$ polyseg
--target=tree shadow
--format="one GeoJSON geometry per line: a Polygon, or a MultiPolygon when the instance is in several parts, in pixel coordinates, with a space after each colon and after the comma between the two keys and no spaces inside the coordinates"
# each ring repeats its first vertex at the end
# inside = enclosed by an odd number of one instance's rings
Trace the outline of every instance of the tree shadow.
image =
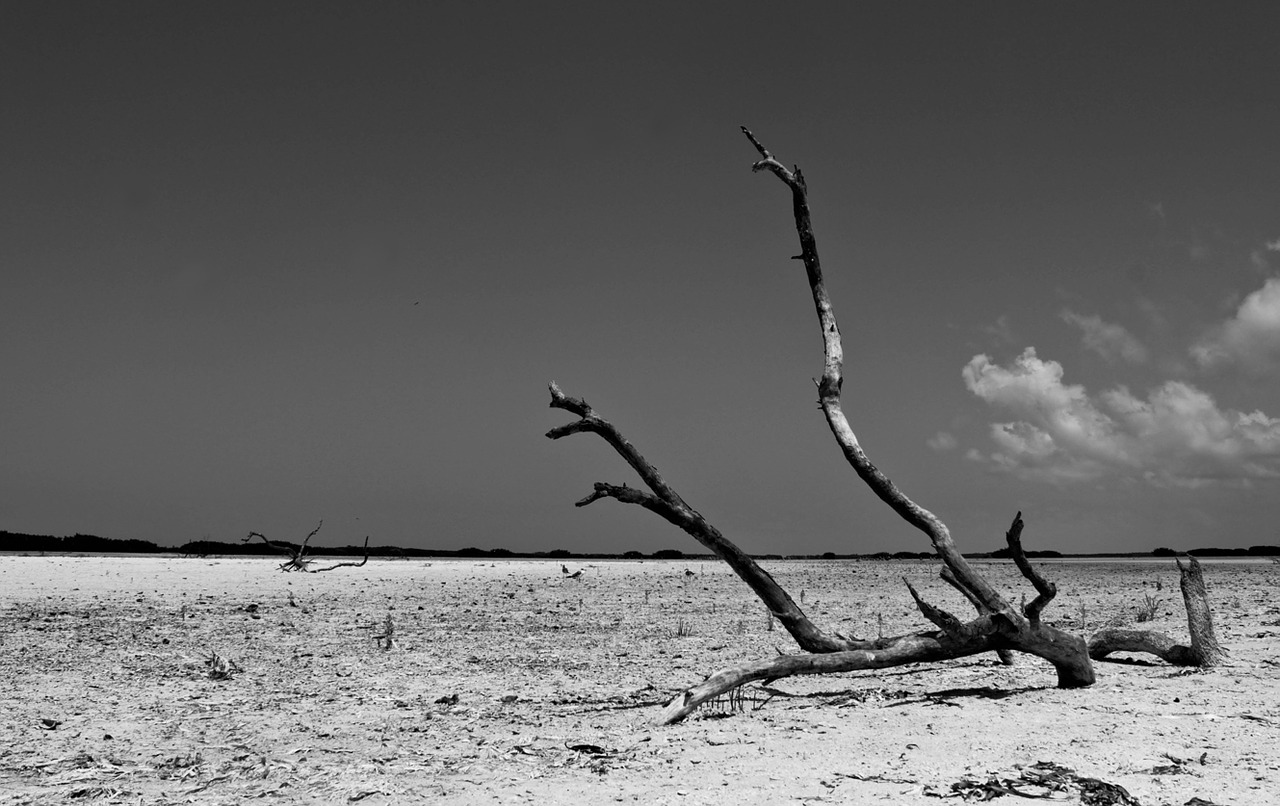
{"type": "Polygon", "coordinates": [[[926,693],[922,695],[923,700],[938,703],[954,704],[950,700],[965,699],[978,699],[999,700],[1019,695],[1046,690],[1044,686],[1030,686],[1010,688],[998,688],[990,686],[952,688],[926,693]]]}
{"type": "Polygon", "coordinates": [[[1095,662],[1129,666],[1148,667],[1168,666],[1168,663],[1151,661],[1146,659],[1127,657],[1117,657],[1108,655],[1106,657],[1095,659],[1095,662]]]}

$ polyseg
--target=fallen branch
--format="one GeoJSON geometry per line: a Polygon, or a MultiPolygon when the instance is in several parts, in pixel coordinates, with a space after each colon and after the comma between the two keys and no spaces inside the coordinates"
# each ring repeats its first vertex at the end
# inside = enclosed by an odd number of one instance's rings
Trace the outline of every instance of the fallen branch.
{"type": "Polygon", "coordinates": [[[941,661],[990,651],[995,648],[994,631],[974,630],[965,634],[952,635],[945,632],[921,633],[880,640],[880,648],[836,652],[777,656],[718,671],[702,682],[686,690],[669,702],[659,718],[660,723],[669,724],[682,720],[707,701],[747,683],[757,680],[771,681],[790,676],[842,673],[852,671],[886,668],[908,664],[941,661]]]}

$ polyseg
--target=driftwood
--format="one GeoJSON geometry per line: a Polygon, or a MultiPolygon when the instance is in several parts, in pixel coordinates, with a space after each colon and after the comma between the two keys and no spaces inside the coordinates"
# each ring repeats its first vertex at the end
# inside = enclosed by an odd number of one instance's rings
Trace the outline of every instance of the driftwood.
{"type": "Polygon", "coordinates": [[[1110,628],[1099,631],[1089,639],[1088,650],[1091,657],[1100,660],[1115,652],[1134,652],[1152,654],[1174,665],[1208,668],[1223,664],[1227,657],[1227,651],[1219,644],[1214,627],[1201,567],[1195,557],[1190,557],[1185,567],[1180,560],[1175,560],[1180,573],[1180,586],[1188,619],[1190,646],[1179,644],[1167,635],[1156,632],[1110,628]]]}
{"type": "Polygon", "coordinates": [[[612,424],[598,415],[583,399],[566,396],[554,382],[550,383],[551,404],[580,418],[546,433],[551,440],[585,432],[598,434],[638,473],[648,490],[597,482],[592,493],[576,503],[581,507],[603,498],[641,505],[679,527],[727,563],[743,579],[807,654],[779,656],[720,671],[673,699],[660,718],[665,724],[682,719],[704,702],[752,680],[869,669],[956,658],[989,651],[1017,650],[1044,658],[1056,668],[1060,688],[1089,686],[1096,680],[1084,640],[1040,621],[1041,612],[1056,594],[1056,588],[1028,563],[1021,546],[1022,518],[1019,512],[1005,537],[1020,570],[1038,592],[1035,600],[1019,609],[1006,600],[961,555],[943,521],[907,497],[867,458],[841,407],[843,352],[841,335],[824,282],[810,216],[805,181],[798,167],[792,171],[776,160],[746,128],[741,129],[761,156],[752,171],[771,171],[791,190],[794,217],[803,261],[824,342],[824,369],[818,385],[819,405],[843,455],[862,481],[903,519],[927,535],[943,564],[942,576],[973,603],[979,615],[968,623],[924,601],[908,582],[908,589],[924,616],[939,629],[895,637],[862,640],[820,630],[766,571],[712,526],[678,494],[612,424]]]}
{"type": "Polygon", "coordinates": [[[259,532],[252,531],[241,541],[247,543],[255,537],[261,538],[266,545],[282,550],[289,555],[289,559],[279,565],[279,569],[283,572],[300,571],[310,573],[318,573],[330,571],[343,567],[360,567],[366,564],[369,558],[368,543],[370,537],[366,536],[364,543],[364,558],[359,562],[341,562],[321,568],[311,568],[315,560],[306,554],[309,540],[320,530],[323,524],[323,519],[306,537],[301,545],[296,547],[290,544],[272,541],[259,532]]]}

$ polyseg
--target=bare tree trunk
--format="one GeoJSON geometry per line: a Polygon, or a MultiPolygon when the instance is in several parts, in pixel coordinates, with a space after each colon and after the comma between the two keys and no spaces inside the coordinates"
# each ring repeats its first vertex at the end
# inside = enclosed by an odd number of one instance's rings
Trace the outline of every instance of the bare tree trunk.
{"type": "Polygon", "coordinates": [[[1188,619],[1190,646],[1179,644],[1164,634],[1151,631],[1108,629],[1100,631],[1089,639],[1088,650],[1091,657],[1099,661],[1114,652],[1136,652],[1154,655],[1173,665],[1208,668],[1220,665],[1226,661],[1228,653],[1219,643],[1214,627],[1202,570],[1196,558],[1192,556],[1185,567],[1180,560],[1175,560],[1180,573],[1180,586],[1188,619]]]}

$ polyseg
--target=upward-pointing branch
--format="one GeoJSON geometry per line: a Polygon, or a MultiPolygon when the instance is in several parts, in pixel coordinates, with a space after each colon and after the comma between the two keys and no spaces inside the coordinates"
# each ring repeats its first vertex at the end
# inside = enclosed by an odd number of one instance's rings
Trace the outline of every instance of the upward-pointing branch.
{"type": "Polygon", "coordinates": [[[824,281],[808,204],[806,183],[800,169],[789,170],[776,159],[745,126],[740,128],[763,158],[752,166],[753,171],[770,170],[791,189],[796,230],[800,240],[801,252],[824,342],[824,370],[819,386],[819,402],[831,430],[846,459],[871,490],[905,520],[928,535],[939,556],[961,584],[989,609],[998,611],[1005,604],[1000,596],[969,564],[956,548],[945,524],[932,513],[915,503],[868,459],[843,411],[841,402],[843,355],[841,334],[824,281]]]}

